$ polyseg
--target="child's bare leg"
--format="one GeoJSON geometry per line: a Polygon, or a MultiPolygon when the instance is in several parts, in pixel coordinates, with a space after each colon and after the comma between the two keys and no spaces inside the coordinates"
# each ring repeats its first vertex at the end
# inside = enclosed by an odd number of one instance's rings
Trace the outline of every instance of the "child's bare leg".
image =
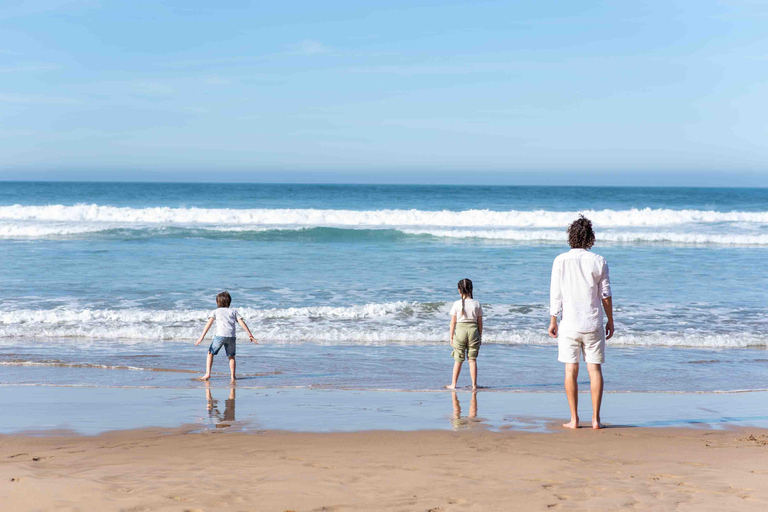
{"type": "Polygon", "coordinates": [[[461,419],[461,408],[460,403],[457,395],[454,391],[454,393],[452,393],[452,399],[454,415],[453,419],[457,419],[455,420],[461,419]]]}
{"type": "Polygon", "coordinates": [[[234,356],[229,358],[229,363],[231,375],[231,379],[232,381],[236,380],[236,361],[234,356]]]}
{"type": "Polygon", "coordinates": [[[446,386],[447,389],[455,390],[457,386],[457,381],[460,374],[461,368],[463,363],[459,361],[455,361],[453,371],[452,381],[451,385],[446,386]]]}
{"type": "Polygon", "coordinates": [[[471,396],[469,414],[468,418],[476,418],[477,416],[477,392],[473,391],[471,396]]]}
{"type": "Polygon", "coordinates": [[[203,376],[198,379],[200,380],[207,380],[210,378],[211,374],[213,359],[214,355],[209,352],[207,355],[206,366],[206,372],[203,376]]]}
{"type": "Polygon", "coordinates": [[[470,359],[469,362],[469,366],[471,377],[472,383],[472,387],[473,389],[477,389],[477,363],[475,359],[470,359]]]}

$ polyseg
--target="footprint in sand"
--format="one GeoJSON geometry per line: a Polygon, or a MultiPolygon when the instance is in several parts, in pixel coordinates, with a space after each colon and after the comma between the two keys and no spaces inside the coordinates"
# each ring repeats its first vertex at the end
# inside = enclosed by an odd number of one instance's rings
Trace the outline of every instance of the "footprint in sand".
{"type": "Polygon", "coordinates": [[[752,434],[745,438],[739,439],[739,441],[744,442],[748,442],[753,443],[758,446],[768,446],[768,435],[760,435],[756,436],[752,434]]]}

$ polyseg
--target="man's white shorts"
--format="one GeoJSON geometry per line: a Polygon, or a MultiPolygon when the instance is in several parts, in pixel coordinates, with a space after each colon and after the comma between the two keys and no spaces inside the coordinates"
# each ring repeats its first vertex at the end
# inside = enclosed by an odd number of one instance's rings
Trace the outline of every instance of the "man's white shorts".
{"type": "Polygon", "coordinates": [[[583,351],[583,356],[586,363],[597,364],[602,364],[605,360],[605,332],[602,327],[597,330],[589,333],[584,333],[560,331],[558,338],[558,360],[563,363],[579,363],[583,351]]]}

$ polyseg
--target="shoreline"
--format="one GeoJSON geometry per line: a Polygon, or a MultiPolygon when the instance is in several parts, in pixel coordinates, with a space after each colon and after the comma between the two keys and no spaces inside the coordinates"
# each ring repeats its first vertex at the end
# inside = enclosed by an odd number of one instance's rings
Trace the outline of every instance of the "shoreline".
{"type": "MultiPolygon", "coordinates": [[[[369,390],[256,388],[215,384],[192,388],[131,388],[40,386],[4,386],[0,399],[0,407],[12,413],[0,416],[0,434],[34,433],[42,436],[59,431],[88,436],[114,431],[127,431],[145,428],[176,428],[189,424],[200,431],[225,430],[252,433],[271,431],[314,433],[355,432],[375,430],[410,431],[454,430],[536,432],[547,433],[556,432],[569,413],[563,392],[505,392],[460,390],[456,393],[446,390],[418,391],[373,391],[369,390]]],[[[768,391],[718,393],[659,393],[617,392],[604,394],[602,420],[609,427],[643,428],[688,427],[711,431],[742,427],[768,428],[768,417],[764,405],[768,400],[768,391]]],[[[587,425],[592,412],[588,391],[582,389],[580,411],[583,425],[587,425]]]]}
{"type": "Polygon", "coordinates": [[[91,436],[0,436],[0,497],[0,502],[13,511],[79,509],[164,511],[233,510],[321,511],[394,510],[445,512],[468,510],[494,511],[571,509],[576,510],[716,510],[763,511],[768,505],[768,456],[768,429],[743,428],[716,431],[691,428],[619,428],[542,433],[513,431],[491,432],[486,430],[397,432],[388,430],[344,433],[303,433],[264,431],[257,435],[217,430],[196,433],[187,428],[130,430],[91,436]]]}

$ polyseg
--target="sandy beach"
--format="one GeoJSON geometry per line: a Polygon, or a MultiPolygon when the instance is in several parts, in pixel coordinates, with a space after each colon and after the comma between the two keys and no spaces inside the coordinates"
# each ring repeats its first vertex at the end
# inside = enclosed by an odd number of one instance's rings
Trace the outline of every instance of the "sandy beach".
{"type": "Polygon", "coordinates": [[[376,431],[355,433],[309,434],[268,431],[258,434],[211,431],[196,434],[188,429],[159,430],[149,429],[107,433],[97,436],[0,436],[0,499],[4,510],[92,510],[173,511],[219,510],[298,511],[399,510],[407,511],[582,510],[671,510],[764,511],[768,505],[768,430],[754,429],[729,430],[614,428],[605,430],[544,433],[468,431],[458,432],[431,431],[411,432],[376,431]]]}

